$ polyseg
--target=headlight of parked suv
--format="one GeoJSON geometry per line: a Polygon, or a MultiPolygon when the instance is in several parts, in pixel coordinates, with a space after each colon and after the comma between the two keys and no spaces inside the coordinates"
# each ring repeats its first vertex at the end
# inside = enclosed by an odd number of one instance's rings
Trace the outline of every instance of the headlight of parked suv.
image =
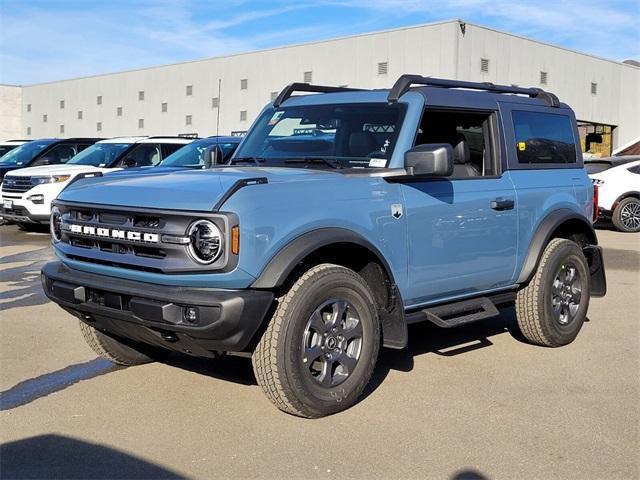
{"type": "Polygon", "coordinates": [[[187,235],[190,241],[189,246],[189,252],[193,259],[202,264],[211,264],[219,257],[223,250],[223,244],[224,242],[222,233],[218,227],[212,222],[208,220],[202,219],[193,222],[188,228],[187,235]]]}
{"type": "Polygon", "coordinates": [[[595,185],[600,186],[604,184],[605,182],[604,180],[598,179],[590,179],[592,180],[592,184],[595,185]]]}
{"type": "Polygon", "coordinates": [[[70,175],[55,175],[51,176],[37,176],[31,177],[31,184],[36,185],[52,183],[59,183],[67,181],[70,177],[70,175]]]}

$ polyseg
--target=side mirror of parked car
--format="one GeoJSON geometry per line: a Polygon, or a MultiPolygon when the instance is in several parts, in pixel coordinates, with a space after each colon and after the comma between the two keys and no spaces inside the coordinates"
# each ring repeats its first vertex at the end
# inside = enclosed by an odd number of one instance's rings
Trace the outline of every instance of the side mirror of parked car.
{"type": "Polygon", "coordinates": [[[421,176],[444,177],[450,176],[453,172],[453,150],[450,144],[424,144],[416,146],[405,153],[405,158],[404,165],[408,174],[414,176],[421,176]]]}
{"type": "Polygon", "coordinates": [[[224,155],[222,150],[219,145],[214,145],[209,147],[205,153],[205,168],[210,168],[215,165],[222,164],[224,159],[224,155]]]}

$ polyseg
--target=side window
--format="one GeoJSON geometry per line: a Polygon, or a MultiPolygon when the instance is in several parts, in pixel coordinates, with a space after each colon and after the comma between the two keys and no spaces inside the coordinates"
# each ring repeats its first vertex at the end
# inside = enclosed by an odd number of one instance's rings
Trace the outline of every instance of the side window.
{"type": "Polygon", "coordinates": [[[65,144],[61,144],[54,147],[41,157],[31,164],[31,166],[49,165],[66,163],[69,160],[77,153],[74,145],[65,144]]]}
{"type": "Polygon", "coordinates": [[[491,147],[491,113],[457,112],[434,111],[427,109],[424,113],[416,140],[416,145],[424,144],[447,143],[452,146],[454,153],[454,171],[450,178],[460,178],[479,177],[495,175],[497,171],[491,147]]]}
{"type": "Polygon", "coordinates": [[[160,146],[156,144],[140,144],[126,155],[119,166],[124,167],[133,167],[152,166],[156,165],[160,162],[161,158],[160,146]]]}
{"type": "Polygon", "coordinates": [[[638,165],[628,168],[628,171],[635,174],[640,174],[640,165],[638,165]]]}
{"type": "Polygon", "coordinates": [[[571,120],[567,115],[525,111],[513,111],[512,116],[514,128],[518,162],[522,164],[559,164],[576,162],[576,147],[571,120]]]}
{"type": "Polygon", "coordinates": [[[172,154],[181,148],[185,146],[185,144],[163,144],[162,147],[163,154],[163,158],[165,158],[172,154]]]}
{"type": "Polygon", "coordinates": [[[78,144],[76,145],[77,153],[79,153],[87,148],[93,144],[78,144]]]}
{"type": "Polygon", "coordinates": [[[220,144],[220,146],[223,152],[223,162],[225,162],[229,160],[230,159],[237,148],[239,144],[237,143],[222,143],[224,144],[220,144]]]}

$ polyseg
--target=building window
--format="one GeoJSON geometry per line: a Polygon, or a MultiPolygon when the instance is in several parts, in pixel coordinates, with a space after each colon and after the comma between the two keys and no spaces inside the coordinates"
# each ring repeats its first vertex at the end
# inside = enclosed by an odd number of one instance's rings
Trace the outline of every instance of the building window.
{"type": "Polygon", "coordinates": [[[271,102],[274,102],[278,96],[279,94],[279,92],[277,91],[272,91],[270,94],[270,98],[271,102]]]}
{"type": "Polygon", "coordinates": [[[162,113],[166,113],[168,110],[168,103],[165,102],[161,104],[161,111],[162,113]]]}
{"type": "Polygon", "coordinates": [[[65,107],[65,102],[64,100],[60,100],[59,103],[59,107],[60,109],[64,109],[65,107]]]}
{"type": "Polygon", "coordinates": [[[83,111],[78,111],[77,114],[77,118],[80,120],[84,119],[83,118],[83,111]]]}
{"type": "Polygon", "coordinates": [[[378,75],[387,75],[388,73],[388,62],[379,62],[377,66],[378,75]]]}
{"type": "Polygon", "coordinates": [[[138,119],[138,127],[139,129],[143,129],[144,127],[144,119],[138,119]]]}
{"type": "Polygon", "coordinates": [[[311,83],[312,81],[312,71],[305,71],[303,75],[303,79],[304,83],[311,83]]]}
{"type": "Polygon", "coordinates": [[[597,83],[592,82],[591,85],[591,93],[592,95],[596,95],[597,93],[597,83]]]}
{"type": "Polygon", "coordinates": [[[43,123],[47,123],[48,118],[47,114],[43,114],[43,123]]]}
{"type": "Polygon", "coordinates": [[[97,131],[102,131],[102,122],[97,122],[96,127],[97,131]]]}
{"type": "Polygon", "coordinates": [[[65,127],[64,125],[60,125],[59,128],[59,132],[60,134],[64,134],[65,132],[65,127]]]}
{"type": "Polygon", "coordinates": [[[117,106],[116,115],[119,117],[121,117],[123,113],[123,107],[119,106],[118,108],[117,106]]]}
{"type": "Polygon", "coordinates": [[[540,84],[545,85],[547,84],[548,78],[548,73],[544,71],[540,71],[540,84]]]}
{"type": "Polygon", "coordinates": [[[144,101],[145,97],[145,92],[143,91],[139,91],[138,94],[138,100],[140,101],[144,101]]]}
{"type": "Polygon", "coordinates": [[[212,108],[219,108],[219,97],[213,97],[211,102],[212,108]]]}
{"type": "Polygon", "coordinates": [[[100,95],[101,96],[97,96],[97,105],[102,105],[102,96],[100,95]]]}
{"type": "Polygon", "coordinates": [[[31,134],[31,127],[27,127],[27,135],[30,136],[31,134]]]}
{"type": "Polygon", "coordinates": [[[480,67],[482,73],[488,73],[489,71],[489,59],[483,58],[481,58],[481,62],[480,67]]]}
{"type": "Polygon", "coordinates": [[[193,89],[192,85],[187,85],[186,88],[186,94],[187,96],[191,96],[193,93],[193,89]]]}
{"type": "Polygon", "coordinates": [[[192,125],[192,115],[186,115],[185,119],[185,123],[188,127],[188,125],[192,125]]]}
{"type": "Polygon", "coordinates": [[[240,112],[240,121],[246,121],[247,119],[247,111],[245,110],[241,111],[240,112]]]}
{"type": "Polygon", "coordinates": [[[248,88],[248,79],[241,79],[240,82],[240,86],[241,90],[247,90],[248,88]]]}
{"type": "Polygon", "coordinates": [[[31,112],[31,104],[27,104],[27,112],[31,112]]]}

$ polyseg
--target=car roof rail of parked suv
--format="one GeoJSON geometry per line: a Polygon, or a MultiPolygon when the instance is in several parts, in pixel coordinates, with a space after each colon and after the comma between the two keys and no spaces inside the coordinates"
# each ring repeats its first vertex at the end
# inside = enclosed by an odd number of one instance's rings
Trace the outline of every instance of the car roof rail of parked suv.
{"type": "Polygon", "coordinates": [[[364,89],[345,87],[314,85],[307,83],[296,82],[288,85],[283,89],[273,102],[273,107],[278,107],[295,92],[326,93],[330,93],[354,91],[360,91],[364,89]]]}
{"type": "Polygon", "coordinates": [[[412,85],[434,86],[448,88],[459,88],[486,91],[492,93],[517,94],[526,95],[532,98],[539,98],[552,107],[558,107],[561,103],[556,95],[538,88],[527,88],[503,85],[499,85],[488,82],[474,82],[444,79],[420,76],[420,75],[405,74],[399,77],[390,91],[388,96],[388,100],[391,104],[397,102],[401,96],[409,90],[412,85]]]}

